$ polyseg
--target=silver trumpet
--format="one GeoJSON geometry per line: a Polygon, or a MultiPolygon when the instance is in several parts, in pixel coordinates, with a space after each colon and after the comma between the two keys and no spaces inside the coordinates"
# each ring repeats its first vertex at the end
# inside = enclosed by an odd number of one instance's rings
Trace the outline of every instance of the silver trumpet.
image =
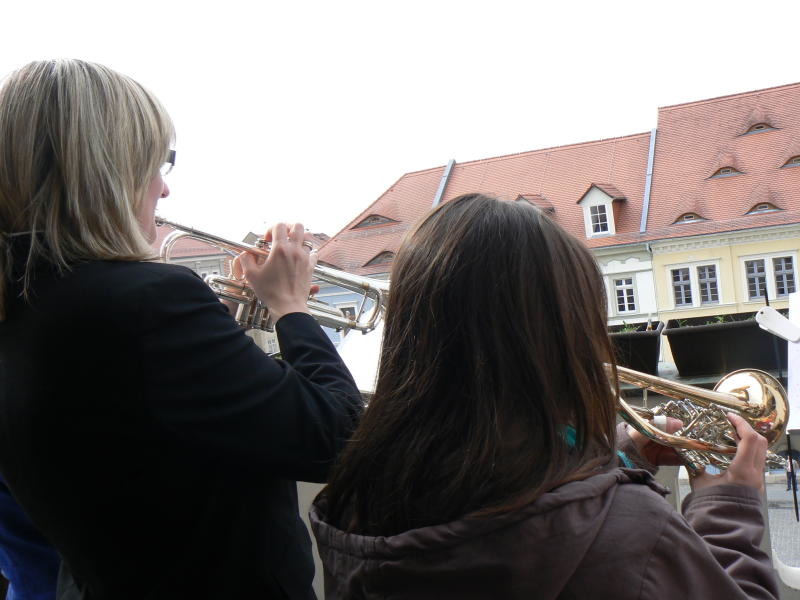
{"type": "MultiPolygon", "coordinates": [[[[672,381],[618,366],[616,375],[620,381],[667,396],[673,399],[652,409],[632,407],[619,397],[620,416],[636,429],[655,442],[674,448],[691,471],[700,472],[709,464],[723,468],[728,467],[736,451],[735,433],[726,415],[732,412],[742,417],[760,434],[766,438],[770,448],[781,439],[788,422],[789,412],[788,396],[780,382],[768,373],[758,370],[738,370],[727,375],[718,382],[713,391],[672,381]],[[662,431],[653,423],[657,416],[672,417],[683,422],[684,426],[673,434],[662,431]]],[[[783,458],[769,451],[766,459],[768,468],[782,468],[783,458]]]]}
{"type": "MultiPolygon", "coordinates": [[[[356,330],[367,333],[373,330],[381,319],[388,301],[389,282],[364,277],[316,264],[314,271],[315,278],[355,292],[363,297],[354,316],[350,317],[338,309],[310,297],[307,303],[310,313],[321,325],[341,330],[356,330]],[[371,307],[367,308],[367,299],[372,301],[371,307]]],[[[206,276],[205,281],[221,299],[229,300],[239,304],[235,318],[242,327],[273,331],[273,323],[267,306],[262,303],[244,278],[230,274],[206,276]]],[[[263,240],[252,246],[248,244],[235,242],[157,217],[155,222],[159,226],[167,225],[175,230],[165,237],[159,251],[162,262],[169,262],[172,249],[176,242],[183,238],[195,239],[218,248],[233,257],[245,252],[264,257],[269,255],[269,244],[263,240]]]]}

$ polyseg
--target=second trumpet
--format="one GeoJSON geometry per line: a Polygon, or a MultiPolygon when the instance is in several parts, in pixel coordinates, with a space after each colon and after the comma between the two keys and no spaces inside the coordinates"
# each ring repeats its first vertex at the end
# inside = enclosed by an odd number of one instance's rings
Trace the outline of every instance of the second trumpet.
{"type": "MultiPolygon", "coordinates": [[[[336,308],[312,298],[307,301],[310,314],[322,325],[340,330],[355,330],[367,333],[375,328],[382,317],[388,300],[389,282],[364,277],[321,265],[314,267],[314,277],[320,280],[359,293],[362,297],[355,315],[351,317],[336,308]]],[[[220,298],[232,301],[239,305],[236,316],[237,322],[244,327],[272,331],[273,324],[269,316],[268,308],[260,302],[246,280],[229,273],[228,275],[212,275],[205,278],[206,282],[220,298]]],[[[173,246],[182,238],[191,238],[211,245],[234,257],[244,252],[266,257],[269,253],[268,244],[262,240],[256,245],[235,242],[160,218],[156,218],[157,225],[170,227],[175,230],[164,238],[159,253],[162,261],[169,262],[173,246]]]]}

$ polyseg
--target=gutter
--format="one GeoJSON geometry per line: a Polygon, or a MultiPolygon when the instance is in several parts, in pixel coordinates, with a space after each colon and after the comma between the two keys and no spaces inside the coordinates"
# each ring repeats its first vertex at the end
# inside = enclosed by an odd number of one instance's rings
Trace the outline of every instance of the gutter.
{"type": "Polygon", "coordinates": [[[649,209],[649,207],[652,179],[654,160],[654,154],[657,130],[652,128],[651,132],[647,166],[645,188],[644,192],[642,216],[641,220],[639,233],[642,234],[646,232],[649,209]]]}
{"type": "Polygon", "coordinates": [[[445,168],[438,188],[433,202],[432,207],[436,207],[441,201],[448,182],[453,168],[455,164],[455,160],[451,159],[448,163],[445,168]]]}

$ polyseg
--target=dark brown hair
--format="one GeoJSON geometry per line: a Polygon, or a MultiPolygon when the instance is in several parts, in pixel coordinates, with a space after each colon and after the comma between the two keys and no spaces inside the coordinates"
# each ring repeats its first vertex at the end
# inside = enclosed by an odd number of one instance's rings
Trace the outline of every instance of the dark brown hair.
{"type": "Polygon", "coordinates": [[[342,455],[325,492],[330,522],[342,528],[367,535],[391,535],[413,528],[447,522],[469,515],[509,510],[529,502],[547,490],[609,464],[614,454],[615,397],[602,363],[613,363],[613,354],[606,330],[605,294],[600,273],[589,251],[533,206],[473,194],[461,196],[435,209],[407,236],[394,261],[377,389],[353,438],[342,455]],[[569,426],[577,432],[574,446],[566,441],[569,426]]]}

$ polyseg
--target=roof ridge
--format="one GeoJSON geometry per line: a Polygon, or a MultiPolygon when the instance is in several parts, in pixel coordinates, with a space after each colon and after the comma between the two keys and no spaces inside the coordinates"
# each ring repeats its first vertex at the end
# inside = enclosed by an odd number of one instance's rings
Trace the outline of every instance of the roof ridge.
{"type": "Polygon", "coordinates": [[[800,82],[785,84],[743,92],[736,93],[720,96],[699,100],[690,101],[676,104],[658,107],[658,111],[674,109],[707,103],[711,103],[738,97],[742,97],[755,94],[787,88],[800,86],[800,82]]]}
{"type": "MultiPolygon", "coordinates": [[[[603,143],[651,135],[650,131],[638,133],[587,141],[548,147],[539,149],[530,150],[507,154],[455,163],[459,167],[466,165],[474,164],[521,156],[526,155],[530,155],[543,152],[549,152],[568,149],[581,146],[588,146],[603,143]]],[[[443,168],[447,165],[441,165],[434,167],[405,173],[403,177],[411,175],[419,175],[443,168]]]]}

